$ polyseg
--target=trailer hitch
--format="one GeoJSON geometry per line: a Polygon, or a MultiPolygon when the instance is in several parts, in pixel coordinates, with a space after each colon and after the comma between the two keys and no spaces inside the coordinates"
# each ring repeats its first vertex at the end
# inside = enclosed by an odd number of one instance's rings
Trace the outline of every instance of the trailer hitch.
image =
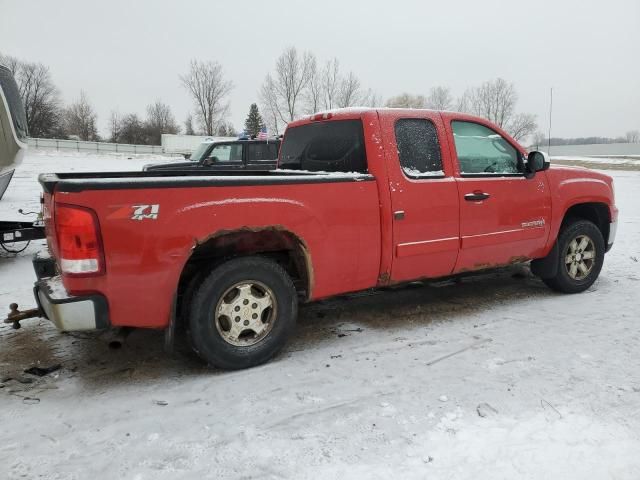
{"type": "Polygon", "coordinates": [[[20,321],[30,318],[37,317],[41,316],[41,312],[39,308],[34,308],[22,311],[18,310],[18,303],[11,303],[9,307],[10,311],[6,318],[4,319],[3,323],[7,324],[11,323],[14,330],[15,329],[20,329],[21,327],[20,321]]]}

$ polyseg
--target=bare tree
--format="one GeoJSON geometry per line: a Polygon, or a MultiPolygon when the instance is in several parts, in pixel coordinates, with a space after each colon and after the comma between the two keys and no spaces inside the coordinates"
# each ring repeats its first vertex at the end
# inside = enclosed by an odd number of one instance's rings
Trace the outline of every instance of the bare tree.
{"type": "Polygon", "coordinates": [[[303,98],[305,89],[309,83],[312,73],[315,69],[315,57],[309,51],[300,55],[295,47],[288,47],[277,59],[274,75],[268,74],[263,84],[261,92],[262,101],[268,108],[272,108],[277,115],[278,119],[285,124],[297,118],[300,113],[301,107],[300,102],[303,98]]]}
{"type": "Polygon", "coordinates": [[[339,68],[339,62],[336,57],[327,62],[322,72],[321,86],[322,92],[322,109],[331,109],[337,107],[339,91],[341,82],[339,68]]]}
{"type": "Polygon", "coordinates": [[[351,72],[340,82],[340,86],[338,94],[338,107],[341,108],[355,106],[361,103],[360,101],[362,97],[361,86],[359,79],[351,72]]]}
{"type": "Polygon", "coordinates": [[[188,115],[184,122],[185,132],[186,135],[195,135],[195,131],[193,125],[193,118],[192,114],[188,114],[188,115]]]}
{"type": "Polygon", "coordinates": [[[97,116],[84,91],[81,91],[79,99],[67,107],[64,112],[64,117],[65,131],[70,135],[77,135],[81,140],[88,141],[94,141],[98,140],[97,125],[97,116]]]}
{"type": "Polygon", "coordinates": [[[0,64],[4,65],[4,66],[8,67],[12,74],[16,77],[19,71],[19,69],[22,63],[18,58],[9,55],[5,55],[0,53],[0,64]]]}
{"type": "Polygon", "coordinates": [[[391,98],[387,100],[386,105],[387,107],[398,108],[410,108],[421,109],[426,108],[426,98],[422,95],[414,95],[407,93],[403,93],[399,95],[391,98]]]}
{"type": "Polygon", "coordinates": [[[371,89],[366,90],[362,95],[361,105],[367,107],[380,107],[384,105],[384,101],[380,95],[371,89]]]}
{"type": "Polygon", "coordinates": [[[379,96],[370,89],[365,91],[358,77],[352,72],[343,75],[340,70],[340,64],[337,58],[330,59],[320,68],[314,55],[308,52],[300,55],[294,47],[289,47],[277,60],[274,74],[267,74],[260,90],[260,104],[264,120],[269,129],[277,133],[281,125],[286,124],[298,117],[300,113],[312,113],[324,110],[357,106],[379,106],[382,102],[379,96]]]}
{"type": "Polygon", "coordinates": [[[464,93],[468,96],[469,102],[467,106],[471,113],[486,118],[502,128],[506,126],[507,122],[512,118],[517,100],[517,94],[513,85],[498,77],[497,79],[485,82],[478,87],[473,88],[464,93]]]}
{"type": "Polygon", "coordinates": [[[52,80],[49,68],[40,63],[23,62],[15,57],[0,54],[0,62],[6,65],[12,72],[16,79],[25,110],[29,134],[33,137],[50,137],[63,135],[61,121],[62,114],[59,97],[59,93],[52,80]]]}
{"type": "Polygon", "coordinates": [[[217,132],[217,136],[226,137],[233,137],[237,136],[237,132],[234,127],[231,123],[222,123],[218,128],[217,132]]]}
{"type": "Polygon", "coordinates": [[[264,113],[263,118],[268,129],[276,135],[280,133],[280,127],[281,123],[279,114],[278,101],[274,84],[271,76],[267,75],[259,93],[260,104],[261,108],[264,113]]]}
{"type": "Polygon", "coordinates": [[[149,141],[151,144],[160,145],[161,141],[161,136],[163,133],[168,134],[178,134],[180,129],[177,124],[169,106],[160,100],[156,100],[154,103],[147,106],[147,114],[146,127],[149,141]]]}
{"type": "Polygon", "coordinates": [[[532,114],[521,113],[513,116],[507,124],[507,130],[512,137],[517,141],[520,141],[531,135],[536,131],[537,127],[536,117],[532,114]]]}
{"type": "Polygon", "coordinates": [[[511,134],[516,140],[520,140],[534,133],[537,128],[535,116],[530,114],[516,114],[515,109],[518,97],[514,85],[501,78],[485,82],[478,87],[468,89],[458,101],[458,110],[486,118],[511,134]]]}
{"type": "Polygon", "coordinates": [[[375,93],[370,90],[364,91],[360,81],[353,72],[343,75],[340,71],[340,65],[338,59],[334,58],[326,62],[322,70],[315,69],[315,61],[307,89],[307,112],[311,113],[323,110],[350,107],[358,105],[365,106],[372,106],[379,105],[380,100],[375,93]]]}
{"type": "Polygon", "coordinates": [[[147,144],[147,133],[144,124],[140,119],[137,114],[128,114],[121,118],[120,142],[130,144],[147,144]]]}
{"type": "Polygon", "coordinates": [[[461,96],[456,99],[454,109],[455,111],[464,113],[466,112],[470,112],[471,96],[471,90],[467,89],[461,96]]]}
{"type": "Polygon", "coordinates": [[[305,101],[306,99],[306,109],[307,113],[314,113],[319,111],[322,109],[323,101],[323,93],[322,72],[318,70],[317,63],[314,61],[310,69],[308,86],[306,90],[305,101]]]}
{"type": "Polygon", "coordinates": [[[233,87],[232,81],[225,80],[221,64],[214,62],[200,62],[192,59],[190,66],[190,71],[185,75],[180,77],[181,82],[190,94],[196,106],[196,116],[203,130],[206,135],[214,135],[218,125],[224,120],[228,113],[229,105],[226,99],[233,87]]]}
{"type": "Polygon", "coordinates": [[[109,141],[113,143],[118,143],[120,140],[122,125],[122,120],[120,114],[116,111],[112,111],[109,118],[109,130],[110,134],[109,141]]]}
{"type": "Polygon", "coordinates": [[[536,131],[533,135],[531,145],[536,148],[540,148],[548,144],[548,142],[545,134],[541,131],[536,131]]]}
{"type": "Polygon", "coordinates": [[[627,142],[630,143],[640,143],[640,131],[638,130],[633,130],[626,132],[625,137],[627,142]]]}
{"type": "Polygon", "coordinates": [[[427,108],[437,110],[450,110],[452,107],[453,99],[450,92],[449,87],[437,86],[432,88],[431,89],[429,95],[426,100],[426,104],[427,108]]]}

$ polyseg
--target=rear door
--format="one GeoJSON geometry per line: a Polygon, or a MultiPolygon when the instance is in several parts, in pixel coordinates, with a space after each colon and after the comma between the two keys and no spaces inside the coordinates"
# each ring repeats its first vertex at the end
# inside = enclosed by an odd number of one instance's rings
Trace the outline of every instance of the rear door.
{"type": "Polygon", "coordinates": [[[380,115],[383,138],[388,139],[384,144],[389,183],[393,220],[393,253],[391,275],[392,281],[403,281],[425,277],[436,277],[451,274],[456,261],[459,247],[459,201],[457,188],[450,160],[444,125],[439,113],[421,110],[413,112],[386,112],[380,115]]]}
{"type": "Polygon", "coordinates": [[[269,142],[251,142],[247,143],[246,150],[247,161],[246,164],[248,169],[253,170],[268,170],[276,168],[278,153],[278,145],[276,141],[271,141],[269,142]]]}
{"type": "Polygon", "coordinates": [[[444,114],[457,176],[460,204],[460,224],[461,246],[455,271],[459,272],[515,263],[534,257],[544,248],[549,232],[550,225],[551,197],[545,173],[541,172],[531,179],[524,177],[524,154],[508,136],[498,131],[489,123],[466,117],[457,117],[453,114],[444,114]]]}

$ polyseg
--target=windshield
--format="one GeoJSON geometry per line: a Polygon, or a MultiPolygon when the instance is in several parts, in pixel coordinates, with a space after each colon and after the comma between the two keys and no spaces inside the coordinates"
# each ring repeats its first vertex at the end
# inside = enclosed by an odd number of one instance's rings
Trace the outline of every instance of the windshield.
{"type": "Polygon", "coordinates": [[[336,121],[312,123],[287,129],[281,149],[279,167],[285,169],[336,172],[354,172],[367,173],[367,165],[361,120],[342,120],[336,121]]]}
{"type": "Polygon", "coordinates": [[[212,144],[211,142],[203,142],[193,151],[190,157],[191,162],[192,161],[197,162],[202,161],[205,156],[205,154],[208,149],[212,144]]]}

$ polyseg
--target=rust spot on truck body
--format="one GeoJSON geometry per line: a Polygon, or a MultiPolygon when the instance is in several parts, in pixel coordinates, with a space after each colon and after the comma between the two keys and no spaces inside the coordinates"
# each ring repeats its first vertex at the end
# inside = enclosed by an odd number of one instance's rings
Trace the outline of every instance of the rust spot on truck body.
{"type": "Polygon", "coordinates": [[[310,252],[305,242],[282,225],[275,225],[255,227],[247,226],[226,230],[220,230],[206,237],[194,240],[193,251],[190,261],[208,257],[217,257],[221,258],[242,255],[289,252],[290,265],[304,283],[304,288],[307,298],[311,297],[314,286],[314,275],[310,252]]]}
{"type": "Polygon", "coordinates": [[[501,268],[519,264],[528,262],[531,258],[524,256],[515,256],[510,258],[507,262],[501,263],[478,263],[473,265],[473,267],[460,269],[457,273],[464,273],[475,272],[484,270],[488,270],[501,268]]]}
{"type": "Polygon", "coordinates": [[[378,280],[378,286],[385,286],[390,284],[391,280],[389,272],[383,272],[379,275],[378,280]]]}

